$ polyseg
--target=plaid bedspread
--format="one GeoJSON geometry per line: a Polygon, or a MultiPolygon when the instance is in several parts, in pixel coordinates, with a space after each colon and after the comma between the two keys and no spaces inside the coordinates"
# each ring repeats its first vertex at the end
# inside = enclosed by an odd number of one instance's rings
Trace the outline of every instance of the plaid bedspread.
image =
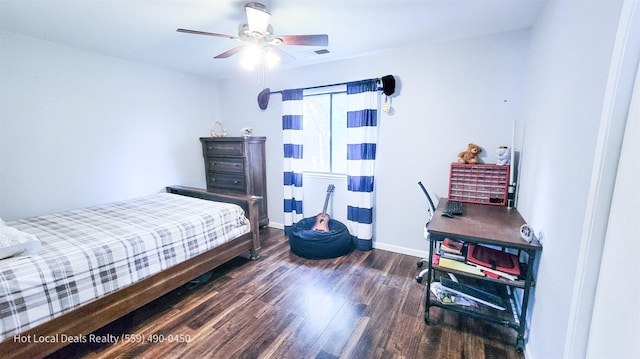
{"type": "Polygon", "coordinates": [[[242,209],[235,205],[204,200],[166,193],[160,193],[151,196],[10,222],[6,224],[37,236],[43,244],[37,255],[9,258],[0,261],[0,341],[15,335],[104,295],[120,289],[224,243],[249,231],[250,227],[242,209]]]}

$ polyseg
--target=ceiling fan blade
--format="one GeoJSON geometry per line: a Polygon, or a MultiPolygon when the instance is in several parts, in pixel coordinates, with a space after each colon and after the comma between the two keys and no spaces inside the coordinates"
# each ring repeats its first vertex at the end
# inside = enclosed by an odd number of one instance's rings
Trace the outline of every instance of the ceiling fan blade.
{"type": "Polygon", "coordinates": [[[320,34],[316,35],[292,35],[278,36],[278,38],[282,39],[282,45],[294,45],[317,46],[328,46],[328,35],[324,34],[320,34]]]}
{"type": "Polygon", "coordinates": [[[209,36],[226,38],[231,39],[237,39],[237,37],[229,35],[215,33],[193,30],[179,28],[175,31],[179,32],[192,34],[203,35],[209,36]]]}
{"type": "Polygon", "coordinates": [[[214,57],[214,59],[225,58],[227,58],[241,51],[244,46],[245,45],[241,45],[233,48],[229,50],[214,57]]]}

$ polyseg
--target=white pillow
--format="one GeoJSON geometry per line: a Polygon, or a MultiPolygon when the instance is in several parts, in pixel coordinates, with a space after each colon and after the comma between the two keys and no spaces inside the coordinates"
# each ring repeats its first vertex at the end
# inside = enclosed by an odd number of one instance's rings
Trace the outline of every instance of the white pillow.
{"type": "Polygon", "coordinates": [[[0,259],[2,259],[18,255],[32,255],[37,253],[41,246],[41,242],[33,235],[19,230],[13,227],[0,223],[0,259]]]}

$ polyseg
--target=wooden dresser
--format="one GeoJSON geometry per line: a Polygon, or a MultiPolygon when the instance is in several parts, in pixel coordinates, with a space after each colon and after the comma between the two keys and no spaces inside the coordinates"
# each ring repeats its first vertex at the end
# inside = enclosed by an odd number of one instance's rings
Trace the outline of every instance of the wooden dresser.
{"type": "Polygon", "coordinates": [[[207,190],[211,191],[235,194],[246,194],[259,196],[263,198],[259,205],[259,221],[261,228],[269,223],[267,207],[266,169],[265,146],[266,137],[204,137],[199,139],[202,144],[206,175],[207,190]]]}

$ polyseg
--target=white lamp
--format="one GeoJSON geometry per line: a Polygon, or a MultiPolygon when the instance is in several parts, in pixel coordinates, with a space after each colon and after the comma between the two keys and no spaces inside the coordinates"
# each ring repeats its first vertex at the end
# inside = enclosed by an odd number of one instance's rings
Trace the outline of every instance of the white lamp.
{"type": "Polygon", "coordinates": [[[280,61],[280,58],[271,47],[267,47],[265,48],[264,49],[264,60],[268,67],[269,68],[271,69],[278,65],[280,61]]]}
{"type": "Polygon", "coordinates": [[[262,54],[260,53],[262,52],[260,46],[256,44],[247,45],[243,51],[243,55],[242,59],[240,63],[242,67],[250,71],[252,71],[259,62],[262,54]]]}
{"type": "Polygon", "coordinates": [[[267,67],[271,69],[275,67],[280,62],[280,58],[271,47],[264,47],[258,44],[251,44],[247,45],[243,51],[243,56],[240,62],[241,66],[247,70],[252,71],[262,62],[267,65],[267,67]]]}
{"type": "Polygon", "coordinates": [[[260,34],[265,36],[268,32],[269,22],[271,14],[267,10],[265,6],[259,3],[251,2],[247,4],[246,3],[245,7],[249,29],[253,33],[260,34]]]}

